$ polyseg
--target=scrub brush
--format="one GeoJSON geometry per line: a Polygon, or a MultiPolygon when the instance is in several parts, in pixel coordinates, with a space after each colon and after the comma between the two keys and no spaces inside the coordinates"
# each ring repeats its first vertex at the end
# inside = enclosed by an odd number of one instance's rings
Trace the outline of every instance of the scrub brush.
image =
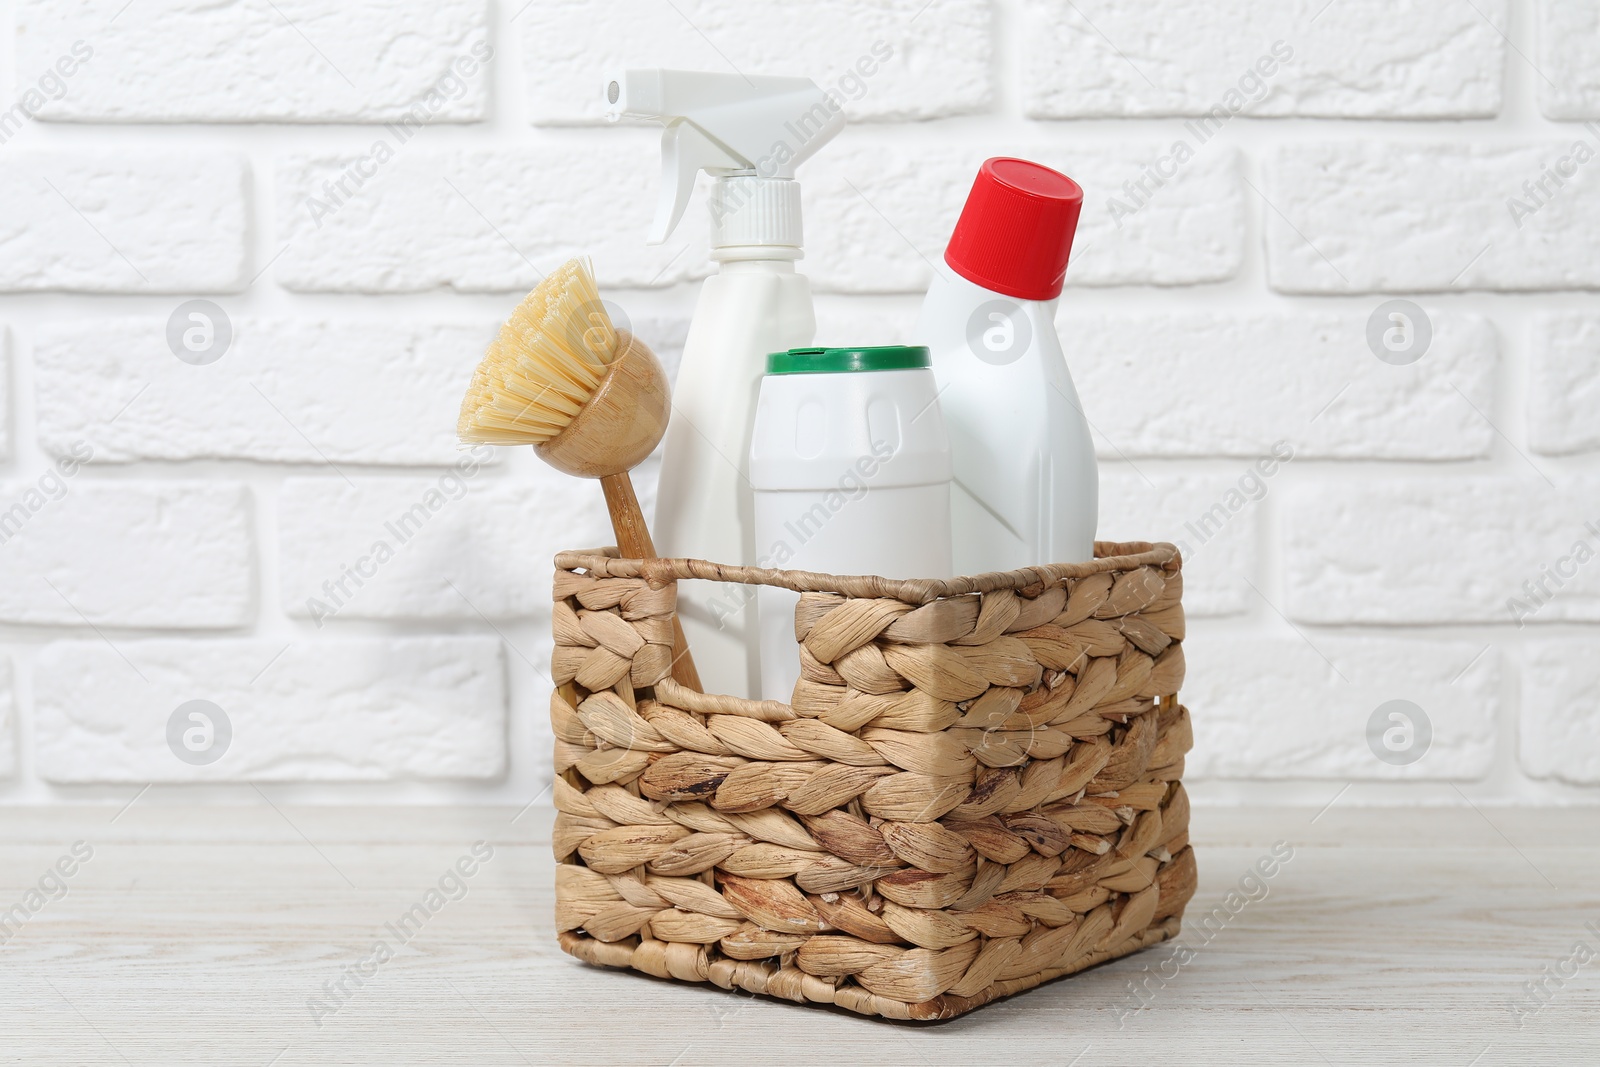
{"type": "MultiPolygon", "coordinates": [[[[670,408],[670,392],[665,371],[651,349],[627,331],[615,328],[599,296],[588,259],[571,259],[550,274],[518,305],[480,362],[462,404],[457,434],[463,441],[501,445],[531,444],[544,461],[567,474],[600,480],[621,554],[631,558],[655,558],[656,554],[628,472],[652,452],[665,432],[670,408]]],[[[674,615],[673,679],[683,686],[702,691],[680,623],[674,615]]]]}

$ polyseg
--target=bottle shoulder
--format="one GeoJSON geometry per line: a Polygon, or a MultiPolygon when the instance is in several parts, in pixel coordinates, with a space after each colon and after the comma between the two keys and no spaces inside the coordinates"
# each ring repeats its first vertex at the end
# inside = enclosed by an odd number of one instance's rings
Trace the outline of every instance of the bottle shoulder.
{"type": "Polygon", "coordinates": [[[930,285],[920,310],[916,328],[916,343],[929,345],[935,360],[943,353],[968,353],[975,357],[975,365],[1002,368],[1026,362],[1028,356],[1041,365],[1065,360],[1055,324],[1057,301],[1033,301],[1016,299],[983,288],[958,276],[953,278],[940,273],[930,285]]]}
{"type": "MultiPolygon", "coordinates": [[[[745,349],[752,344],[770,344],[785,348],[808,344],[815,329],[815,318],[809,283],[803,275],[794,274],[741,272],[711,275],[705,281],[691,319],[684,353],[707,347],[737,346],[745,349]]],[[[758,353],[763,367],[767,349],[758,353]]]]}

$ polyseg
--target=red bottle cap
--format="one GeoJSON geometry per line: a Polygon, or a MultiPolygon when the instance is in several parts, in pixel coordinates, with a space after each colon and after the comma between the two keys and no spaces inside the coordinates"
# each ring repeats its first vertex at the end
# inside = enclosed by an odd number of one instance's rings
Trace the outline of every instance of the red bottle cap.
{"type": "Polygon", "coordinates": [[[998,157],[983,162],[944,255],[947,263],[962,276],[987,289],[1022,300],[1049,300],[1060,295],[1082,203],[1082,189],[1076,182],[1055,170],[1022,159],[998,157]]]}

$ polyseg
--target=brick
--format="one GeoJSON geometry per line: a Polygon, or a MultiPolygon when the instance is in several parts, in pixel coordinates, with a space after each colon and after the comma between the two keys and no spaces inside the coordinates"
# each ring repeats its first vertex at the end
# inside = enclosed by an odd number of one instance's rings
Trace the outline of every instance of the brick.
{"type": "Polygon", "coordinates": [[[706,272],[708,245],[705,205],[693,206],[666,246],[646,247],[659,181],[659,138],[644,130],[585,131],[574,141],[551,141],[538,148],[464,152],[426,151],[386,131],[362,154],[289,157],[278,166],[279,260],[274,268],[278,282],[295,291],[406,292],[446,287],[461,291],[526,291],[548,270],[574,255],[592,254],[600,285],[634,287],[669,285],[706,272]]]}
{"type": "Polygon", "coordinates": [[[1525,479],[1500,476],[1349,478],[1289,487],[1285,498],[1286,612],[1297,620],[1321,623],[1432,623],[1600,620],[1600,566],[1591,560],[1600,550],[1600,482],[1592,478],[1563,479],[1555,488],[1530,473],[1525,479]]]}
{"type": "MultiPolygon", "coordinates": [[[[43,647],[35,663],[35,749],[38,772],[45,780],[60,783],[123,782],[377,780],[404,778],[494,778],[505,770],[506,691],[500,642],[490,636],[433,636],[350,640],[156,640],[119,642],[116,650],[99,641],[62,641],[43,647]],[[210,739],[197,734],[183,751],[221,751],[209,764],[180,759],[168,742],[169,720],[181,704],[202,699],[220,708],[232,733],[224,747],[216,714],[210,739]]],[[[184,714],[180,719],[189,728],[204,727],[184,714]]]]}
{"type": "Polygon", "coordinates": [[[228,154],[118,149],[114,150],[11,150],[0,170],[0,250],[0,291],[63,290],[93,292],[215,292],[241,289],[246,282],[247,176],[243,158],[228,154]]]}
{"type": "Polygon", "coordinates": [[[1247,583],[1252,580],[1259,553],[1257,531],[1262,500],[1277,489],[1283,470],[1282,464],[1272,463],[1273,476],[1265,477],[1246,464],[1233,476],[1202,475],[1173,477],[1140,473],[1119,462],[1101,465],[1098,539],[1114,541],[1170,541],[1178,546],[1184,555],[1184,608],[1189,616],[1237,615],[1251,608],[1254,598],[1247,583]]]}
{"type": "Polygon", "coordinates": [[[11,402],[10,391],[11,369],[11,342],[10,333],[4,324],[0,324],[0,462],[11,457],[11,402]]]}
{"type": "Polygon", "coordinates": [[[15,702],[12,661],[9,656],[0,656],[0,778],[12,778],[16,773],[15,718],[15,702]]]}
{"type": "Polygon", "coordinates": [[[1538,34],[1537,88],[1542,112],[1547,118],[1561,120],[1600,118],[1600,11],[1583,0],[1542,0],[1537,6],[1538,34]]]}
{"type": "Polygon", "coordinates": [[[614,70],[635,67],[804,75],[837,94],[852,120],[926,119],[985,110],[993,97],[990,5],[974,0],[881,0],[870,5],[832,0],[797,5],[776,0],[683,0],[669,5],[646,0],[617,0],[600,6],[581,0],[539,0],[516,18],[522,41],[522,65],[530,115],[536,124],[596,124],[603,120],[602,76],[614,70]]]}
{"type": "Polygon", "coordinates": [[[1024,110],[1031,118],[1077,118],[1204,115],[1217,106],[1235,114],[1353,118],[1453,118],[1494,116],[1501,106],[1506,6],[1504,1],[1471,4],[1425,3],[1398,6],[1377,0],[1346,0],[1310,6],[1258,0],[1222,6],[1166,0],[1134,5],[1095,0],[1064,4],[1049,0],[1027,0],[1022,25],[1024,110]]]}
{"type": "MultiPolygon", "coordinates": [[[[1490,409],[1498,344],[1491,323],[1479,315],[1422,308],[1432,339],[1415,362],[1400,367],[1380,360],[1369,345],[1368,326],[1380,303],[1335,313],[1259,314],[1215,313],[1083,315],[1076,310],[1088,302],[1067,294],[1057,326],[1103,457],[1261,456],[1285,440],[1298,458],[1464,459],[1488,456],[1495,433],[1479,413],[1490,409]]],[[[1423,324],[1413,323],[1413,340],[1420,340],[1423,324]]]]}
{"type": "Polygon", "coordinates": [[[535,616],[547,612],[555,552],[613,543],[599,484],[531,466],[514,482],[468,468],[432,478],[360,478],[353,486],[337,478],[297,478],[285,480],[279,498],[280,595],[285,612],[326,624],[328,619],[393,618],[479,619],[535,616]]]}
{"type": "MultiPolygon", "coordinates": [[[[1479,779],[1489,772],[1493,756],[1500,670],[1498,652],[1479,643],[1308,634],[1310,643],[1291,633],[1267,638],[1252,632],[1201,632],[1186,639],[1187,675],[1182,696],[1196,718],[1196,744],[1186,763],[1188,775],[1195,778],[1479,779]],[[1366,734],[1375,710],[1392,700],[1407,700],[1419,708],[1431,728],[1431,739],[1420,756],[1404,766],[1378,758],[1366,734]]],[[[1421,730],[1415,731],[1409,744],[1420,745],[1421,730]]],[[[1381,715],[1386,729],[1397,724],[1381,715]]]]}
{"type": "MultiPolygon", "coordinates": [[[[1065,171],[1085,188],[1085,204],[1067,276],[1070,285],[1192,284],[1235,277],[1242,262],[1243,203],[1236,151],[1206,146],[1180,167],[1168,161],[1169,142],[1132,141],[1108,147],[1013,144],[1006,151],[1065,171]],[[1146,170],[1158,164],[1173,175],[1158,187],[1146,170]],[[1145,181],[1148,194],[1129,193],[1127,185],[1145,181]]],[[[839,140],[800,171],[805,202],[807,256],[802,265],[820,291],[918,292],[928,285],[982,161],[993,153],[980,147],[952,147],[949,138],[906,145],[886,154],[879,136],[865,130],[846,130],[839,140]]]]}
{"type": "Polygon", "coordinates": [[[1521,766],[1526,773],[1536,778],[1552,778],[1579,785],[1600,785],[1600,735],[1595,726],[1600,720],[1600,643],[1592,636],[1577,638],[1552,638],[1529,643],[1522,675],[1522,693],[1519,726],[1521,766]]]}
{"type": "Polygon", "coordinates": [[[1573,314],[1547,314],[1536,317],[1532,332],[1528,413],[1529,441],[1535,451],[1546,454],[1567,454],[1600,449],[1600,422],[1595,413],[1600,410],[1600,316],[1573,314]]]}
{"type": "Polygon", "coordinates": [[[229,627],[245,625],[253,619],[253,544],[245,488],[236,484],[182,480],[90,482],[70,463],[60,462],[34,480],[9,482],[0,492],[0,622],[105,627],[229,627]]]}
{"type": "Polygon", "coordinates": [[[177,300],[171,316],[42,323],[35,333],[39,439],[47,453],[66,456],[75,441],[92,442],[95,462],[221,458],[320,464],[453,464],[459,457],[455,428],[461,395],[495,327],[400,321],[242,318],[213,324],[213,344],[231,328],[232,341],[215,362],[197,366],[176,356],[168,338],[169,321],[178,321],[178,329],[195,328],[177,300]]]}
{"type": "Polygon", "coordinates": [[[1263,194],[1269,281],[1282,292],[1313,293],[1397,291],[1582,289],[1600,287],[1600,261],[1591,253],[1600,236],[1600,134],[1586,128],[1561,141],[1514,145],[1397,139],[1301,143],[1279,149],[1269,161],[1263,194]]]}
{"type": "Polygon", "coordinates": [[[71,4],[24,0],[18,13],[19,71],[24,86],[52,71],[64,76],[46,84],[37,117],[62,121],[161,122],[287,121],[292,122],[381,122],[412,115],[419,121],[476,121],[486,117],[490,87],[480,63],[489,47],[485,0],[407,0],[398,4],[367,0],[331,5],[299,0],[252,0],[234,5],[175,0],[126,4],[124,0],[84,0],[71,4]]]}

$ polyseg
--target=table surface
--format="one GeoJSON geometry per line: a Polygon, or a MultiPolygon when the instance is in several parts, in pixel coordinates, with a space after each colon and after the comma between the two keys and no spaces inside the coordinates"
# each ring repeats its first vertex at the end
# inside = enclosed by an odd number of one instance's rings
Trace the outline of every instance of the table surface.
{"type": "Polygon", "coordinates": [[[0,810],[0,907],[1,1061],[29,1064],[699,1064],[703,1063],[1038,1064],[1511,1064],[1600,1062],[1600,811],[1488,809],[1197,809],[1192,822],[1201,878],[1177,952],[1167,944],[935,1025],[896,1023],[584,966],[559,952],[553,934],[548,808],[318,808],[277,805],[265,787],[256,806],[189,807],[148,797],[125,809],[91,806],[0,810]],[[1248,872],[1280,840],[1295,850],[1273,877],[1256,883],[1248,872]]]}

